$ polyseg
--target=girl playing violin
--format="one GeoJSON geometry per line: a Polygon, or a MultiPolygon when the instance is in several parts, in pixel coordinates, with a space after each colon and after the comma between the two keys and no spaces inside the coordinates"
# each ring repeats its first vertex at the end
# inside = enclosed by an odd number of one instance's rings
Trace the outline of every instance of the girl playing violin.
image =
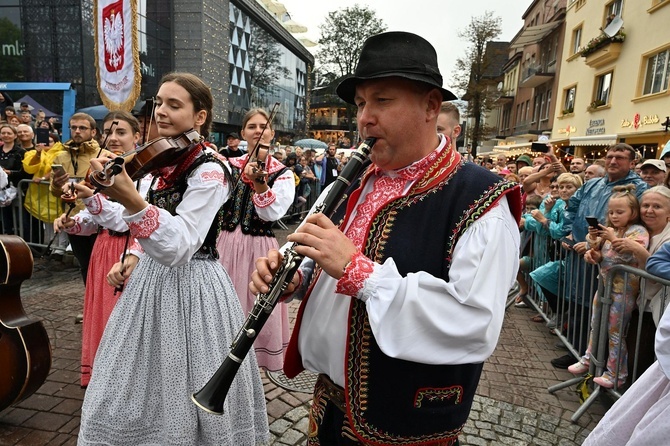
{"type": "MultiPolygon", "coordinates": [[[[241,302],[246,315],[254,305],[255,297],[249,290],[249,279],[255,268],[255,259],[265,255],[269,249],[277,249],[278,244],[272,229],[273,222],[282,217],[287,211],[294,199],[295,190],[293,173],[280,162],[270,156],[267,150],[274,134],[267,111],[260,109],[252,109],[243,118],[241,135],[248,143],[249,153],[229,160],[235,181],[242,175],[231,198],[224,207],[224,216],[217,244],[218,249],[221,254],[220,262],[229,273],[241,302]],[[260,166],[258,160],[263,160],[265,167],[260,166]],[[258,148],[258,154],[254,153],[254,148],[258,148]]],[[[281,303],[270,316],[254,345],[259,366],[273,371],[282,370],[284,352],[290,337],[287,305],[281,303]]]]}
{"type": "MultiPolygon", "coordinates": [[[[124,290],[107,324],[95,361],[95,368],[83,402],[79,445],[104,444],[126,445],[149,444],[257,444],[267,441],[269,436],[264,395],[255,356],[246,357],[225,402],[225,412],[222,416],[206,413],[191,403],[190,396],[204,385],[218,368],[244,318],[239,302],[229,277],[217,261],[216,236],[221,207],[228,197],[230,183],[224,164],[196,142],[169,165],[158,169],[146,201],[136,190],[124,167],[104,193],[123,205],[122,217],[127,224],[140,252],[126,256],[125,261],[114,266],[106,278],[111,285],[118,286],[125,282],[124,290]]],[[[206,136],[212,120],[213,99],[209,88],[196,76],[186,73],[172,73],[163,77],[159,86],[155,115],[160,135],[165,138],[175,138],[193,129],[206,136]]],[[[92,160],[93,170],[102,170],[109,159],[92,160]]]]}
{"type": "MultiPolygon", "coordinates": [[[[91,280],[87,281],[85,290],[82,335],[81,376],[81,387],[86,387],[89,383],[94,359],[108,319],[120,295],[106,281],[106,275],[113,265],[119,261],[127,243],[128,226],[121,216],[122,207],[120,203],[107,200],[103,194],[97,194],[83,183],[74,184],[76,197],[82,200],[86,208],[71,218],[66,212],[54,221],[53,226],[56,232],[64,231],[68,234],[85,236],[97,234],[92,252],[87,275],[91,280]]],[[[107,149],[116,154],[133,151],[140,136],[139,123],[136,118],[124,111],[115,111],[107,114],[103,121],[103,130],[107,143],[107,149]]],[[[145,192],[148,187],[147,183],[143,182],[145,192]]]]}

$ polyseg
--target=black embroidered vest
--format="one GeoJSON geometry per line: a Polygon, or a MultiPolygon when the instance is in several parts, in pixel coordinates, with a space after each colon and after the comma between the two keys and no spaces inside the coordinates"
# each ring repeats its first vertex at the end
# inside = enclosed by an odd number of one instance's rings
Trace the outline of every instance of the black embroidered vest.
{"type": "MultiPolygon", "coordinates": [[[[347,414],[352,429],[363,442],[389,445],[454,444],[468,417],[482,369],[483,363],[456,365],[427,365],[389,357],[381,351],[371,330],[364,302],[352,298],[346,351],[345,370],[347,401],[347,414]]],[[[363,253],[377,263],[383,263],[389,256],[393,258],[401,275],[422,271],[447,280],[454,247],[463,233],[482,215],[504,195],[508,196],[509,204],[515,216],[520,215],[520,188],[473,164],[462,161],[446,175],[439,165],[449,161],[443,159],[412,187],[408,195],[388,204],[373,219],[363,253]]],[[[332,220],[337,222],[343,212],[340,208],[332,220]]],[[[468,321],[453,321],[460,324],[468,321]]]]}
{"type": "MultiPolygon", "coordinates": [[[[272,230],[273,222],[263,220],[258,217],[252,199],[254,192],[253,188],[240,183],[235,191],[233,191],[234,195],[224,204],[223,211],[223,219],[220,229],[232,232],[239,224],[243,233],[247,235],[272,237],[276,236],[272,230]]],[[[272,187],[276,179],[287,170],[284,168],[268,176],[267,181],[268,187],[272,187]]],[[[241,173],[240,169],[231,165],[232,174],[234,178],[238,178],[241,173]]]]}
{"type": "MultiPolygon", "coordinates": [[[[166,210],[172,215],[177,215],[177,208],[180,203],[187,188],[187,178],[201,165],[208,162],[212,162],[221,165],[227,180],[230,185],[231,183],[230,175],[228,169],[219,158],[211,154],[207,153],[196,158],[192,164],[174,181],[173,185],[161,190],[154,190],[152,185],[148,193],[148,202],[158,207],[166,210]]],[[[213,259],[218,259],[219,255],[216,247],[216,243],[223,214],[223,207],[218,211],[205,239],[203,245],[199,248],[198,253],[204,254],[213,259]]],[[[154,182],[159,178],[155,177],[154,182]]]]}

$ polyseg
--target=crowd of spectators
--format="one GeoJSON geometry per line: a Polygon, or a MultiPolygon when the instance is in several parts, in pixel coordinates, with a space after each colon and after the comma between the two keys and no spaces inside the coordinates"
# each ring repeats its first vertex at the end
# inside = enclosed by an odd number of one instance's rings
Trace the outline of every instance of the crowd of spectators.
{"type": "MultiPolygon", "coordinates": [[[[574,350],[551,361],[553,367],[566,369],[578,375],[588,372],[590,318],[601,306],[592,286],[598,269],[602,274],[613,264],[629,264],[644,270],[647,259],[670,240],[670,149],[661,153],[660,159],[642,160],[639,153],[627,144],[619,143],[609,147],[603,159],[591,160],[575,157],[565,164],[559,161],[550,146],[548,152],[532,159],[526,155],[520,156],[511,164],[503,154],[494,159],[480,159],[480,163],[508,179],[522,184],[526,201],[526,212],[521,221],[520,230],[527,239],[533,238],[537,242],[526,244],[526,252],[522,251],[518,280],[520,290],[516,302],[517,307],[530,307],[527,295],[534,289],[547,314],[555,317],[549,320],[538,315],[532,316],[532,321],[547,322],[548,328],[562,332],[574,350]],[[590,227],[586,217],[595,217],[599,225],[590,227]],[[586,337],[583,330],[571,330],[570,327],[586,327],[586,337]],[[544,254],[538,265],[538,250],[544,254]],[[565,323],[556,327],[556,317],[565,323]],[[588,262],[596,264],[597,268],[589,268],[588,262]],[[626,213],[625,222],[618,216],[626,213]],[[558,314],[559,309],[566,310],[565,314],[558,314]]],[[[653,362],[653,337],[660,317],[666,304],[662,287],[652,282],[643,287],[633,286],[636,280],[628,278],[624,288],[614,285],[613,300],[609,315],[610,327],[623,321],[623,331],[610,330],[607,345],[610,355],[603,376],[596,376],[596,384],[608,388],[623,385],[634,355],[638,361],[638,375],[653,362]],[[626,355],[626,332],[630,339],[628,345],[638,349],[633,340],[638,332],[638,317],[641,322],[639,350],[626,355]]],[[[614,277],[614,284],[621,284],[623,279],[614,277]]],[[[599,357],[608,358],[607,351],[599,357]]]]}

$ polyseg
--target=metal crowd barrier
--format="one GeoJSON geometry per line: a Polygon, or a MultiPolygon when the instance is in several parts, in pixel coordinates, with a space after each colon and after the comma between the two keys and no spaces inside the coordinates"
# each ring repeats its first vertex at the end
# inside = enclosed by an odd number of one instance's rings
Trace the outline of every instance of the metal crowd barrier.
{"type": "Polygon", "coordinates": [[[12,228],[6,228],[4,218],[0,221],[3,234],[17,235],[24,239],[30,246],[46,248],[53,233],[51,229],[53,221],[62,214],[63,205],[60,198],[56,198],[56,207],[51,207],[44,204],[49,202],[43,199],[51,197],[48,180],[35,183],[30,179],[20,180],[17,186],[18,191],[17,196],[9,207],[2,208],[2,212],[11,212],[12,228]],[[34,212],[43,217],[48,221],[43,221],[30,214],[25,208],[27,194],[30,194],[31,203],[35,203],[34,212]]]}
{"type": "MultiPolygon", "coordinates": [[[[613,301],[612,297],[614,276],[618,271],[623,273],[624,283],[628,282],[630,274],[640,277],[640,291],[639,295],[643,295],[648,281],[652,280],[664,286],[661,305],[661,313],[663,311],[669,290],[670,281],[650,274],[643,270],[624,265],[616,265],[611,268],[600,299],[601,309],[594,319],[593,326],[599,329],[594,329],[593,340],[592,340],[595,350],[591,353],[589,374],[593,376],[601,376],[606,369],[608,357],[608,348],[609,314],[613,301]]],[[[616,366],[614,378],[614,387],[610,389],[595,384],[593,391],[571,418],[574,423],[585,413],[602,392],[608,393],[617,400],[621,396],[619,382],[622,373],[621,366],[622,349],[619,347],[616,362],[616,366]]],[[[638,355],[640,344],[640,333],[642,329],[642,319],[644,315],[644,311],[639,312],[638,328],[635,338],[635,352],[630,380],[631,385],[638,377],[638,355]]],[[[626,333],[628,327],[624,326],[624,318],[620,318],[621,321],[618,328],[621,335],[621,342],[626,342],[626,333]]],[[[622,365],[628,368],[630,361],[630,357],[628,364],[622,365]]]]}
{"type": "MultiPolygon", "coordinates": [[[[550,393],[575,385],[580,384],[594,376],[601,376],[606,369],[608,354],[608,329],[609,315],[612,299],[613,280],[617,272],[623,273],[624,284],[632,274],[641,278],[639,292],[634,298],[645,295],[647,287],[654,282],[661,286],[661,313],[670,295],[670,281],[650,274],[643,270],[625,265],[616,265],[612,267],[605,283],[599,280],[598,266],[587,263],[575,251],[563,249],[558,241],[548,241],[547,237],[534,234],[530,236],[531,256],[531,266],[526,274],[529,292],[526,302],[540,314],[577,362],[586,351],[591,331],[592,313],[592,301],[597,290],[601,309],[592,320],[594,329],[590,357],[590,367],[588,375],[576,377],[548,388],[550,393]],[[530,272],[550,261],[559,262],[558,291],[554,312],[549,306],[547,297],[529,275],[530,272]]],[[[628,379],[626,386],[633,383],[644,371],[639,369],[641,347],[645,346],[643,342],[643,329],[649,322],[645,320],[645,308],[639,308],[637,320],[630,320],[637,328],[634,333],[627,333],[628,327],[619,326],[622,339],[628,338],[627,342],[629,354],[627,363],[628,379]]],[[[614,388],[610,389],[594,384],[594,390],[572,417],[574,423],[586,412],[600,394],[607,393],[617,399],[621,396],[619,382],[621,374],[621,349],[619,349],[614,388]]],[[[641,298],[640,302],[646,305],[646,301],[641,298]]],[[[621,324],[625,323],[622,317],[621,324]]]]}
{"type": "Polygon", "coordinates": [[[306,197],[304,197],[307,201],[303,202],[297,198],[299,197],[298,190],[300,185],[296,187],[296,197],[294,202],[283,217],[275,223],[282,229],[287,230],[288,228],[287,223],[289,223],[301,220],[305,217],[317,199],[320,193],[320,187],[315,184],[320,180],[308,180],[303,178],[301,181],[309,181],[310,189],[310,194],[306,197]]]}

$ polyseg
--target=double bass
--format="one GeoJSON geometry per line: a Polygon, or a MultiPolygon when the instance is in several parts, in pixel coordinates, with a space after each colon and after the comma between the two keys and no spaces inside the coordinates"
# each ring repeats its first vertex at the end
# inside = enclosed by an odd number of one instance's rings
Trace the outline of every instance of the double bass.
{"type": "Polygon", "coordinates": [[[41,322],[30,318],[25,314],[21,301],[20,294],[21,283],[31,277],[33,268],[33,258],[30,248],[20,237],[12,235],[0,235],[0,411],[23,400],[32,394],[44,383],[51,366],[51,349],[47,332],[41,322]]]}

